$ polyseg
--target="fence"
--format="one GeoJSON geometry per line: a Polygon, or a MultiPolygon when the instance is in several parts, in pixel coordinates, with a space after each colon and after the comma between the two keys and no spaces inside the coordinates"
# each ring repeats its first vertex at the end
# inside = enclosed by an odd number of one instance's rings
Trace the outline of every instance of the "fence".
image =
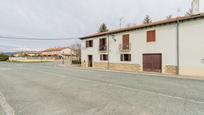
{"type": "Polygon", "coordinates": [[[56,57],[9,57],[9,61],[25,62],[34,61],[40,61],[38,62],[43,61],[59,61],[60,59],[56,57]]]}

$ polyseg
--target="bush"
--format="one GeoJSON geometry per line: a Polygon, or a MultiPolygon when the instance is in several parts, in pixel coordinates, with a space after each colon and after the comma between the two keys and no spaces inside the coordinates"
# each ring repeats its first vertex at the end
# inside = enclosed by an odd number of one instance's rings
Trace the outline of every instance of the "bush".
{"type": "Polygon", "coordinates": [[[9,57],[8,55],[0,54],[0,61],[6,61],[10,58],[9,57]]]}
{"type": "Polygon", "coordinates": [[[72,64],[81,64],[81,62],[76,60],[74,60],[73,59],[72,64]]]}

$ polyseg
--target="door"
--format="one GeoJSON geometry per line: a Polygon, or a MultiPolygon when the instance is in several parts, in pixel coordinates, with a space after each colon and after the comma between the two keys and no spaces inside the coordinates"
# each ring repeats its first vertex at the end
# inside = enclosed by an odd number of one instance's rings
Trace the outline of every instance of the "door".
{"type": "Polygon", "coordinates": [[[88,67],[93,67],[93,56],[92,55],[88,55],[88,67]]]}
{"type": "Polygon", "coordinates": [[[154,72],[162,72],[162,54],[143,54],[143,71],[154,72]]]}

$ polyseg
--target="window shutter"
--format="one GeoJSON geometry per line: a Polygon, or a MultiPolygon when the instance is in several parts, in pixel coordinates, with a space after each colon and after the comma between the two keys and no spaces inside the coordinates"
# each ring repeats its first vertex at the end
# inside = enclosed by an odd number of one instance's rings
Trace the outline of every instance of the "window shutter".
{"type": "Polygon", "coordinates": [[[128,54],[128,61],[131,61],[131,54],[128,54]]]}
{"type": "Polygon", "coordinates": [[[147,42],[152,42],[156,41],[156,31],[154,30],[150,31],[147,31],[147,42]]]}
{"type": "Polygon", "coordinates": [[[86,41],[86,49],[88,46],[88,41],[86,41]]]}
{"type": "Polygon", "coordinates": [[[103,55],[100,55],[100,59],[102,62],[103,58],[102,60],[103,55]]]}
{"type": "Polygon", "coordinates": [[[129,34],[125,35],[123,35],[123,45],[129,45],[129,34]]]}
{"type": "Polygon", "coordinates": [[[121,54],[120,57],[121,61],[123,61],[123,54],[121,54]]]}

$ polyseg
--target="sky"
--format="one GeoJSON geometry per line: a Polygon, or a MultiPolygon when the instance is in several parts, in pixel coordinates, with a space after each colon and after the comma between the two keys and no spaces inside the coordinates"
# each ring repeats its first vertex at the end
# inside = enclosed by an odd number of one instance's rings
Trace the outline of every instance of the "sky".
{"type": "MultiPolygon", "coordinates": [[[[129,24],[141,24],[146,14],[150,15],[153,21],[157,21],[165,18],[169,15],[173,15],[173,17],[184,15],[191,7],[191,0],[0,0],[0,36],[21,36],[28,37],[28,40],[12,40],[4,39],[0,38],[0,51],[10,51],[33,50],[42,50],[46,48],[53,47],[58,47],[67,46],[80,41],[76,39],[49,41],[33,41],[29,40],[29,37],[34,38],[44,38],[42,39],[51,38],[57,39],[64,38],[76,38],[87,35],[92,34],[97,32],[100,25],[105,22],[109,29],[115,29],[119,28],[120,22],[120,18],[123,16],[122,27],[125,27],[129,24]]],[[[204,0],[200,0],[200,8],[201,12],[204,12],[204,0]]]]}

